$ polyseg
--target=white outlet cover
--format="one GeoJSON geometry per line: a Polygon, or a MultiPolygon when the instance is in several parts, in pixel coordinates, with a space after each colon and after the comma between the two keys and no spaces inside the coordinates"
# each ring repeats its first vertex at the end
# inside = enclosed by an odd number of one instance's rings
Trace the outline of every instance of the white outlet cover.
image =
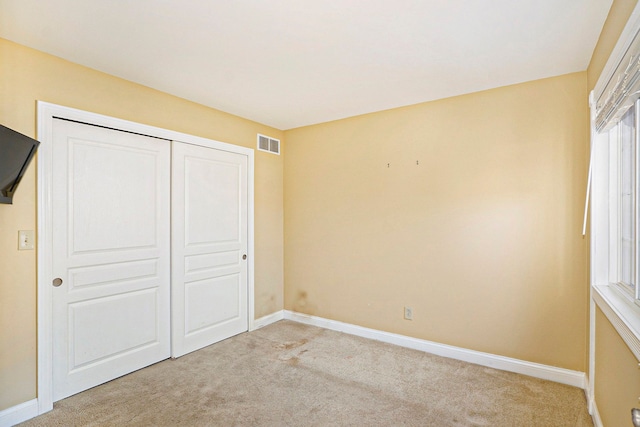
{"type": "Polygon", "coordinates": [[[33,250],[35,247],[35,234],[33,230],[19,230],[19,241],[18,250],[33,250]]]}

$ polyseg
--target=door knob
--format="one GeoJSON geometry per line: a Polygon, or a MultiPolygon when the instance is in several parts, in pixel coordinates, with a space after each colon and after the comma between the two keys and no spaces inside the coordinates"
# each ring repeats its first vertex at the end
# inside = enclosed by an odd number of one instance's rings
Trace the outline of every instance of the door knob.
{"type": "Polygon", "coordinates": [[[55,278],[52,282],[52,283],[54,287],[58,287],[62,285],[63,281],[61,278],[55,278]]]}
{"type": "Polygon", "coordinates": [[[245,260],[247,259],[247,255],[245,254],[243,254],[242,259],[245,260]]]}

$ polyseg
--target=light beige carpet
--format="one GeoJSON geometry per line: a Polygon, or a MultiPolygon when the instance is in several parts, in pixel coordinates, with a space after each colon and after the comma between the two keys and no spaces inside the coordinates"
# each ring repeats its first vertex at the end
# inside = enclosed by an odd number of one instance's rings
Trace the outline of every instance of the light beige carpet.
{"type": "Polygon", "coordinates": [[[525,426],[550,427],[554,426],[583,427],[593,425],[587,411],[584,392],[576,388],[435,356],[412,350],[288,321],[281,321],[256,331],[240,335],[175,360],[167,360],[56,403],[53,411],[26,422],[25,426],[288,426],[525,426]]]}

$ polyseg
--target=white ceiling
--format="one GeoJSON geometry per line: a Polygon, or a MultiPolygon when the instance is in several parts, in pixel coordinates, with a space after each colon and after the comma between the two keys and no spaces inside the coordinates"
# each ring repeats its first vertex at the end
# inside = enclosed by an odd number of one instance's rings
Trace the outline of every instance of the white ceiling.
{"type": "Polygon", "coordinates": [[[0,0],[0,37],[4,38],[134,82],[281,129],[287,129],[511,84],[585,70],[613,0],[0,0]]]}

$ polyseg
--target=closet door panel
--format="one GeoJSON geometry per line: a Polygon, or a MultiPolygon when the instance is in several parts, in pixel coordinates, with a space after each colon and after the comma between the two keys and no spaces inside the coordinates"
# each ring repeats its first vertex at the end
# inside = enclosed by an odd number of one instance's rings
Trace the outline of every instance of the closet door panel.
{"type": "Polygon", "coordinates": [[[172,357],[177,357],[248,330],[248,309],[247,305],[248,265],[246,258],[248,243],[248,189],[247,174],[248,160],[246,155],[228,152],[174,141],[172,151],[172,357]]]}
{"type": "Polygon", "coordinates": [[[54,118],[52,201],[53,239],[53,273],[56,280],[52,282],[53,340],[53,397],[55,401],[170,357],[170,141],[54,118]]]}

